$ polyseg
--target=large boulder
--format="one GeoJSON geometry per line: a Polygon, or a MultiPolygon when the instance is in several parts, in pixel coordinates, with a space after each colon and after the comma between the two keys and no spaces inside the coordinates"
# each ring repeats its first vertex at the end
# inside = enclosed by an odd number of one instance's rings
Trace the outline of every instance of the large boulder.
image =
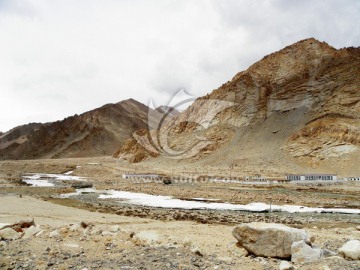
{"type": "Polygon", "coordinates": [[[318,261],[322,256],[322,250],[319,248],[314,248],[310,246],[302,240],[301,241],[295,242],[292,244],[291,249],[292,257],[291,255],[291,260],[292,262],[297,264],[310,263],[318,261]]]}
{"type": "Polygon", "coordinates": [[[302,240],[309,242],[309,237],[306,231],[304,230],[293,228],[281,224],[269,223],[254,222],[252,223],[244,223],[234,228],[232,233],[239,243],[251,253],[257,256],[272,257],[288,259],[291,257],[291,245],[295,242],[302,240]]]}
{"type": "Polygon", "coordinates": [[[355,260],[360,260],[360,241],[358,240],[351,240],[347,242],[339,249],[339,252],[343,257],[355,260]]]}

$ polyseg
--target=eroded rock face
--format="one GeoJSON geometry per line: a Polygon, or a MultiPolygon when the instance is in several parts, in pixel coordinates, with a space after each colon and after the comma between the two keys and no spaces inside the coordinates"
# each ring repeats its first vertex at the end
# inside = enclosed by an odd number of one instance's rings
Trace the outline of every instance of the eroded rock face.
{"type": "Polygon", "coordinates": [[[254,222],[250,223],[242,224],[234,228],[232,233],[239,243],[251,253],[257,256],[282,258],[287,259],[291,257],[291,247],[293,243],[301,240],[309,242],[309,237],[306,231],[304,230],[292,228],[281,224],[269,223],[262,223],[254,222]]]}
{"type": "Polygon", "coordinates": [[[343,257],[355,260],[360,260],[360,241],[358,240],[351,240],[347,242],[339,249],[339,252],[343,257]]]}

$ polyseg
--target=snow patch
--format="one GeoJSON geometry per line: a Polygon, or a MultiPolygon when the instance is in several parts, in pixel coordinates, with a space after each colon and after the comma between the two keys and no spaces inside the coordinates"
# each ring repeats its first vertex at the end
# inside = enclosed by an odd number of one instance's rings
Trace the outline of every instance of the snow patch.
{"type": "MultiPolygon", "coordinates": [[[[169,196],[159,196],[140,193],[136,193],[121,191],[110,190],[98,196],[101,199],[115,199],[126,200],[130,204],[162,208],[185,209],[191,210],[198,209],[225,210],[247,211],[254,212],[263,212],[270,211],[270,207],[269,204],[261,203],[252,203],[245,205],[240,205],[228,203],[224,203],[193,201],[180,200],[169,196]]],[[[309,213],[313,212],[318,213],[333,213],[356,214],[360,214],[360,209],[330,208],[317,208],[292,205],[271,205],[271,211],[276,211],[294,213],[309,213]]]]}
{"type": "Polygon", "coordinates": [[[95,189],[91,188],[85,188],[81,189],[76,189],[76,192],[63,194],[60,195],[60,198],[70,198],[70,197],[84,194],[91,193],[99,193],[99,191],[95,189]]]}
{"type": "Polygon", "coordinates": [[[82,177],[78,176],[74,176],[66,174],[52,174],[40,173],[36,173],[34,174],[28,174],[23,177],[23,180],[38,180],[47,179],[51,180],[72,181],[87,181],[82,177]]]}
{"type": "Polygon", "coordinates": [[[23,181],[26,183],[32,185],[30,186],[39,187],[50,187],[54,186],[54,184],[49,182],[48,180],[38,180],[24,179],[23,181]]]}
{"type": "Polygon", "coordinates": [[[73,172],[72,171],[62,174],[56,174],[36,173],[28,174],[23,176],[23,182],[24,182],[33,186],[40,187],[46,187],[55,186],[54,182],[59,181],[85,181],[87,180],[82,177],[69,175],[73,172]]]}

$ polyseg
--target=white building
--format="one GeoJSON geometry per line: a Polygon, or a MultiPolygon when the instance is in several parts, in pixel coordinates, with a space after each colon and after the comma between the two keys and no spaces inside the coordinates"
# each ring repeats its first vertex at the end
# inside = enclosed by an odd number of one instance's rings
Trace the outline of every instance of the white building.
{"type": "Polygon", "coordinates": [[[122,178],[127,179],[141,178],[144,179],[158,179],[160,176],[157,174],[124,174],[123,173],[122,178]]]}
{"type": "Polygon", "coordinates": [[[326,181],[333,181],[337,180],[337,175],[329,174],[291,174],[286,176],[287,180],[292,181],[319,181],[317,180],[326,181]]]}

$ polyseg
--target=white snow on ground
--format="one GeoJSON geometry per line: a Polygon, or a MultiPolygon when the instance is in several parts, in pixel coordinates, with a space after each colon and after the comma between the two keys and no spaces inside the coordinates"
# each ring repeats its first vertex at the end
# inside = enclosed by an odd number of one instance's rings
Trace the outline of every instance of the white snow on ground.
{"type": "Polygon", "coordinates": [[[198,197],[200,198],[192,198],[192,200],[199,201],[218,201],[221,199],[208,198],[204,198],[198,197]]]}
{"type": "MultiPolygon", "coordinates": [[[[136,193],[121,191],[110,190],[108,191],[103,191],[107,194],[98,195],[100,199],[116,199],[127,200],[128,203],[138,205],[163,208],[190,209],[201,209],[224,210],[235,210],[257,212],[269,211],[270,207],[269,204],[259,203],[252,203],[245,205],[239,205],[227,203],[219,203],[213,202],[209,203],[197,201],[189,201],[173,198],[169,196],[158,196],[141,193],[136,193]]],[[[316,208],[292,205],[272,205],[271,207],[272,211],[282,211],[292,213],[304,213],[308,212],[327,213],[337,213],[356,214],[360,214],[360,209],[316,208]]]]}
{"type": "Polygon", "coordinates": [[[68,198],[74,196],[81,195],[83,193],[98,193],[102,192],[92,188],[83,188],[81,189],[77,189],[76,192],[72,193],[61,194],[60,197],[61,198],[68,198]]]}
{"type": "Polygon", "coordinates": [[[65,175],[70,175],[75,171],[69,171],[65,173],[63,174],[65,175]]]}
{"type": "Polygon", "coordinates": [[[26,183],[36,187],[49,187],[54,186],[54,184],[49,182],[48,180],[38,180],[24,179],[23,181],[26,183]]]}
{"type": "Polygon", "coordinates": [[[87,180],[82,177],[69,175],[73,172],[71,171],[64,174],[54,174],[36,173],[28,174],[23,176],[23,180],[24,182],[33,186],[40,187],[47,187],[54,186],[53,180],[54,181],[85,181],[87,180]]]}
{"type": "Polygon", "coordinates": [[[76,181],[87,181],[82,177],[78,176],[74,176],[66,174],[52,174],[40,173],[37,173],[33,174],[28,174],[23,177],[24,180],[40,180],[44,179],[55,180],[60,180],[65,181],[69,180],[76,181]]]}

